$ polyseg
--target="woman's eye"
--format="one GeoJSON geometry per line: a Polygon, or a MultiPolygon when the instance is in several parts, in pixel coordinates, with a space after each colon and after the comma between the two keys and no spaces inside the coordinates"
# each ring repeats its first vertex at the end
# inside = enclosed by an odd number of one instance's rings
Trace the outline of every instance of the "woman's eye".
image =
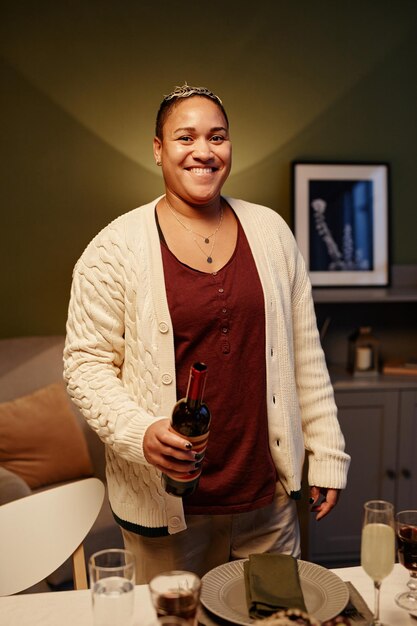
{"type": "Polygon", "coordinates": [[[214,135],[211,139],[211,141],[215,143],[219,143],[223,141],[224,141],[225,138],[223,136],[219,135],[214,135]]]}
{"type": "Polygon", "coordinates": [[[185,142],[187,143],[192,141],[192,138],[189,136],[181,136],[183,137],[179,137],[179,141],[185,142]]]}

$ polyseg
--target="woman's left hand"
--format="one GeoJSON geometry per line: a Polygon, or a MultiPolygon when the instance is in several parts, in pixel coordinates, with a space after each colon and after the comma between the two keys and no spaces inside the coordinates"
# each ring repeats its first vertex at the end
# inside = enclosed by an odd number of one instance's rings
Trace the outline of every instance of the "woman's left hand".
{"type": "Polygon", "coordinates": [[[339,499],[340,493],[339,489],[326,488],[314,486],[310,486],[310,501],[312,505],[311,511],[317,513],[316,520],[319,520],[329,514],[331,510],[335,507],[339,499]],[[320,496],[324,496],[324,500],[320,500],[320,496]]]}

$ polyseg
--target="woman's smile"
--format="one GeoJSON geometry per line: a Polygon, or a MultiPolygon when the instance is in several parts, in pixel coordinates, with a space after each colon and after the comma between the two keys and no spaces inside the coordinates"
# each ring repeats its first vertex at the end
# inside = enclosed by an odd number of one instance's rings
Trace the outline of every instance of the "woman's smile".
{"type": "Polygon", "coordinates": [[[185,168],[189,171],[194,174],[200,175],[201,176],[207,174],[211,174],[216,171],[217,171],[217,168],[213,168],[203,167],[205,168],[199,167],[191,167],[189,168],[185,168]]]}

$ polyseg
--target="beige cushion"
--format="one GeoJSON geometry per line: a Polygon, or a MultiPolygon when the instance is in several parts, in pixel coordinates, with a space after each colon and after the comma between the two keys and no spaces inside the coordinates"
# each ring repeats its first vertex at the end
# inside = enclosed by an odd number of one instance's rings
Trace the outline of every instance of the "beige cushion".
{"type": "Polygon", "coordinates": [[[63,384],[57,383],[40,389],[31,394],[8,402],[0,403],[0,465],[20,476],[32,489],[60,482],[78,479],[92,475],[93,469],[86,442],[76,418],[70,407],[69,400],[63,384]]]}

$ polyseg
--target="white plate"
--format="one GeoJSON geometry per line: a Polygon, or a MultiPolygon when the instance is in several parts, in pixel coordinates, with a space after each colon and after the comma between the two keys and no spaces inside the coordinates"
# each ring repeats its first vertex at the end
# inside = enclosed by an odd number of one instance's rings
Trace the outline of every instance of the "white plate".
{"type": "MultiPolygon", "coordinates": [[[[246,601],[243,564],[247,559],[242,559],[216,567],[205,575],[202,580],[201,603],[215,615],[231,622],[245,626],[254,622],[249,616],[246,601]]],[[[347,604],[349,597],[349,592],[345,583],[334,573],[318,565],[298,559],[298,568],[301,586],[307,611],[319,620],[324,621],[331,619],[339,614],[347,604]]]]}

